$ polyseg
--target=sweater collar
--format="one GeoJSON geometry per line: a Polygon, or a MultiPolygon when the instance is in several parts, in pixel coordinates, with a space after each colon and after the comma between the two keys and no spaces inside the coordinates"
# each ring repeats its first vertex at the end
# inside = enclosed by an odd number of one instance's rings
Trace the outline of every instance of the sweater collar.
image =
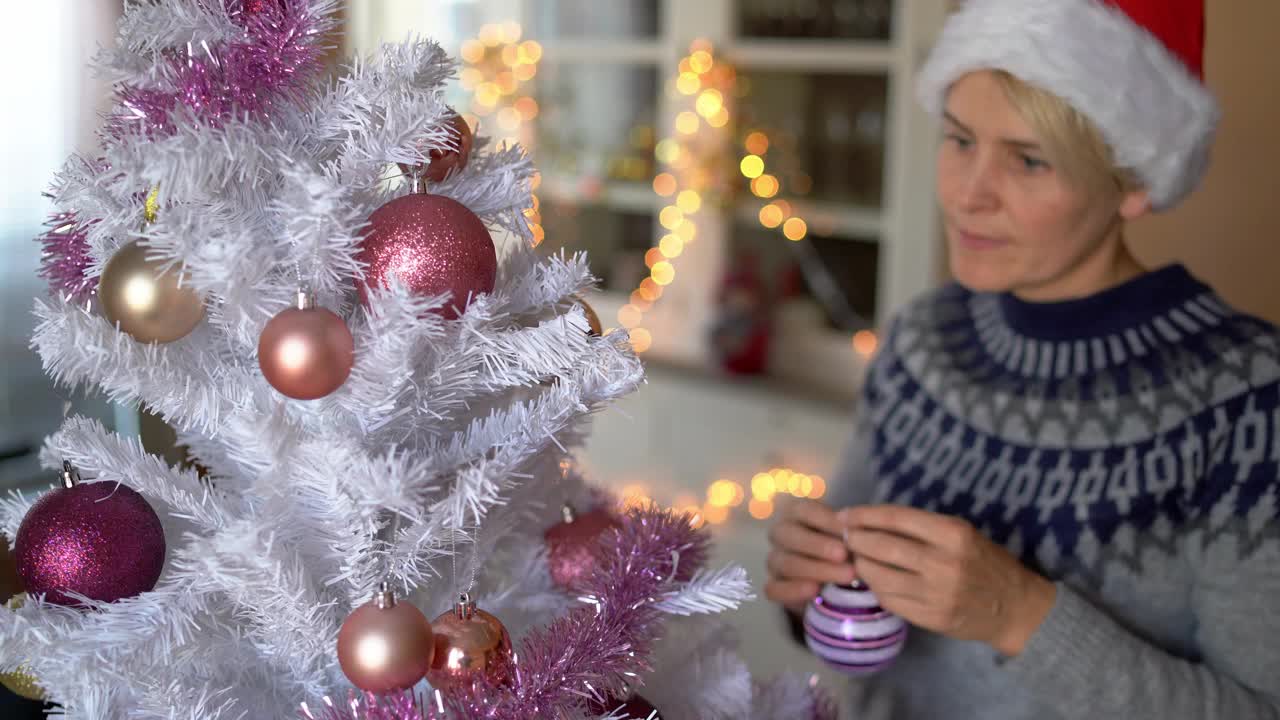
{"type": "Polygon", "coordinates": [[[1011,293],[998,293],[997,298],[1003,319],[1015,333],[1039,339],[1060,341],[1098,337],[1111,334],[1141,325],[1195,297],[1210,291],[1209,287],[1193,277],[1183,265],[1175,263],[1140,275],[1126,282],[1091,295],[1063,301],[1037,302],[1023,300],[1011,293]]]}

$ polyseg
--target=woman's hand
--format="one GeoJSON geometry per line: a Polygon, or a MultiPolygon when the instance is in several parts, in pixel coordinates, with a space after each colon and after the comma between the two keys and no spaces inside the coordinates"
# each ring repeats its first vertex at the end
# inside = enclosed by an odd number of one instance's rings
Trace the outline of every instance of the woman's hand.
{"type": "Polygon", "coordinates": [[[881,505],[852,507],[842,512],[848,529],[847,544],[854,555],[857,575],[876,594],[882,606],[916,625],[953,638],[985,642],[1006,656],[1017,656],[1051,610],[1057,594],[1053,583],[1025,567],[1021,562],[962,519],[903,506],[881,505]]]}
{"type": "Polygon", "coordinates": [[[837,513],[824,504],[808,498],[786,504],[779,519],[769,532],[770,550],[767,563],[769,578],[765,587],[765,596],[795,613],[802,613],[807,603],[815,597],[824,583],[849,583],[856,577],[849,553],[843,542],[844,524],[837,513]]]}

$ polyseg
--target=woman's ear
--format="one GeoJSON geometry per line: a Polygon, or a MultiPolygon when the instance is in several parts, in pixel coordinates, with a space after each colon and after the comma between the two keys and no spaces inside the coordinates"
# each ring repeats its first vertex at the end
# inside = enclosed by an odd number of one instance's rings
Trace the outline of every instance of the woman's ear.
{"type": "Polygon", "coordinates": [[[1119,207],[1119,213],[1125,221],[1135,220],[1151,212],[1151,202],[1147,190],[1142,188],[1125,192],[1119,207]]]}

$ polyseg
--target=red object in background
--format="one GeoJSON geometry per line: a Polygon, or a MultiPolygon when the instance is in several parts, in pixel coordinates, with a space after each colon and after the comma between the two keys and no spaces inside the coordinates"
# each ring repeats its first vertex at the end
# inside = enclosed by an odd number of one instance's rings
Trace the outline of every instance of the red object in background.
{"type": "Polygon", "coordinates": [[[734,267],[726,274],[717,297],[718,313],[710,332],[712,350],[723,369],[734,374],[760,374],[766,371],[772,332],[770,312],[771,305],[768,289],[756,269],[754,258],[749,255],[737,259],[734,267]]]}

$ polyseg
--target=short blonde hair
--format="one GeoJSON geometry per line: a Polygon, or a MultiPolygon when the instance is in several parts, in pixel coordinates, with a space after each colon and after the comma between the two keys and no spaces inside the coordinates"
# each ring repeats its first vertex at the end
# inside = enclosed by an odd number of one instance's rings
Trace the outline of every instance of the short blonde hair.
{"type": "Polygon", "coordinates": [[[1133,170],[1117,166],[1111,149],[1094,123],[1058,96],[1027,83],[1008,72],[997,70],[993,74],[1008,99],[1040,139],[1048,159],[1055,167],[1061,169],[1069,180],[1088,191],[1099,195],[1130,191],[1141,188],[1143,183],[1133,170]]]}

